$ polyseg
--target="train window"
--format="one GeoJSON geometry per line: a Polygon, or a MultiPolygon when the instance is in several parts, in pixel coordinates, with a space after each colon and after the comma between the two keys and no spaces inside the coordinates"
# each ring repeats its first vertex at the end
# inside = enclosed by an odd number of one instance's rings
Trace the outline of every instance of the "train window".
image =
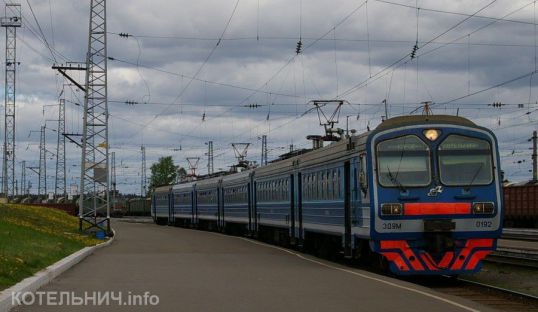
{"type": "Polygon", "coordinates": [[[378,176],[379,183],[384,187],[425,186],[431,184],[431,178],[430,151],[428,145],[414,135],[407,135],[400,137],[386,140],[378,143],[377,148],[378,176]]]}
{"type": "Polygon", "coordinates": [[[284,190],[284,180],[280,180],[280,187],[279,185],[280,193],[280,198],[282,201],[285,200],[284,195],[285,197],[284,190]]]}
{"type": "Polygon", "coordinates": [[[485,185],[490,184],[493,180],[492,153],[490,143],[486,140],[458,135],[450,135],[438,146],[439,156],[439,166],[441,183],[447,185],[469,186],[474,185],[485,185]]]}
{"type": "Polygon", "coordinates": [[[325,199],[329,199],[330,185],[329,181],[330,181],[329,177],[329,172],[328,169],[325,173],[325,188],[324,197],[325,199]]]}
{"type": "Polygon", "coordinates": [[[320,191],[319,198],[322,199],[324,198],[325,186],[325,173],[323,172],[321,172],[320,177],[320,191]]]}
{"type": "Polygon", "coordinates": [[[309,198],[310,179],[310,175],[308,174],[306,175],[305,176],[306,180],[305,189],[305,193],[303,194],[303,198],[304,200],[308,200],[309,198]]]}
{"type": "Polygon", "coordinates": [[[279,186],[280,194],[280,198],[282,201],[285,200],[284,195],[285,197],[284,190],[284,180],[280,180],[280,188],[279,186]]]}
{"type": "Polygon", "coordinates": [[[327,172],[327,199],[333,199],[333,191],[334,187],[333,178],[333,171],[332,169],[328,171],[327,172]]]}
{"type": "Polygon", "coordinates": [[[312,198],[313,200],[317,199],[317,194],[319,194],[318,181],[319,181],[318,177],[318,173],[314,173],[313,176],[313,183],[312,194],[312,198]]]}
{"type": "Polygon", "coordinates": [[[336,173],[337,169],[334,169],[333,172],[333,199],[337,199],[338,197],[338,174],[336,173]]]}
{"type": "Polygon", "coordinates": [[[290,196],[290,185],[288,180],[286,180],[286,185],[285,183],[286,191],[285,189],[286,195],[286,200],[290,200],[291,199],[290,196]]]}
{"type": "Polygon", "coordinates": [[[310,200],[311,188],[311,174],[308,174],[307,179],[307,194],[306,199],[310,200]]]}
{"type": "Polygon", "coordinates": [[[341,170],[339,167],[337,174],[338,175],[337,178],[337,182],[338,196],[339,200],[342,196],[341,195],[341,170]]]}

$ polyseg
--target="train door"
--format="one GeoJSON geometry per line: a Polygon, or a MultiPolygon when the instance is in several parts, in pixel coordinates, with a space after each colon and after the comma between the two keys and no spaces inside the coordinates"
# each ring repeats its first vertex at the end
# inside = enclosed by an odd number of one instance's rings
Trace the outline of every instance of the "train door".
{"type": "Polygon", "coordinates": [[[168,223],[169,225],[173,225],[174,223],[174,194],[170,191],[168,194],[168,223]]]}
{"type": "Polygon", "coordinates": [[[256,234],[258,230],[258,218],[259,220],[257,213],[257,183],[253,181],[252,195],[251,216],[251,224],[252,228],[251,229],[252,233],[256,234]]]}
{"type": "Polygon", "coordinates": [[[297,173],[294,185],[292,187],[294,191],[292,194],[292,201],[294,201],[294,206],[295,208],[293,222],[294,220],[294,227],[295,235],[294,235],[297,245],[302,245],[303,237],[302,211],[302,173],[297,173]]]}
{"type": "Polygon", "coordinates": [[[198,211],[197,207],[198,203],[197,198],[197,192],[196,185],[193,191],[193,226],[196,226],[198,222],[198,211]]]}
{"type": "Polygon", "coordinates": [[[223,208],[224,210],[222,199],[223,197],[221,183],[219,183],[217,187],[217,230],[219,230],[219,231],[223,229],[223,222],[224,224],[223,217],[223,208]]]}
{"type": "Polygon", "coordinates": [[[247,185],[247,198],[248,206],[247,204],[248,216],[248,231],[250,232],[252,229],[252,197],[252,184],[249,182],[247,185]]]}
{"type": "Polygon", "coordinates": [[[290,212],[289,217],[290,223],[289,228],[290,242],[295,245],[296,235],[297,234],[296,227],[296,210],[295,199],[294,176],[292,173],[289,178],[288,192],[290,195],[289,199],[290,207],[290,212]]]}
{"type": "Polygon", "coordinates": [[[351,203],[351,184],[350,173],[351,167],[349,161],[346,161],[344,165],[344,221],[345,225],[344,238],[344,256],[349,258],[352,254],[352,241],[351,228],[352,224],[351,203]]]}

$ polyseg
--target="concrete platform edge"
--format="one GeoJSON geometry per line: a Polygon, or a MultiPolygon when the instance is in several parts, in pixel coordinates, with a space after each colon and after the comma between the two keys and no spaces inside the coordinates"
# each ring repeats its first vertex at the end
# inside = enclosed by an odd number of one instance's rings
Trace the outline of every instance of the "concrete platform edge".
{"type": "Polygon", "coordinates": [[[116,234],[113,229],[114,235],[108,241],[91,247],[86,247],[64,258],[44,269],[38,272],[34,275],[25,279],[13,286],[0,292],[0,312],[9,311],[15,307],[12,301],[12,294],[18,292],[22,293],[29,292],[34,292],[43,286],[49,283],[58,276],[83,260],[90,255],[96,250],[109,245],[114,241],[116,234]]]}

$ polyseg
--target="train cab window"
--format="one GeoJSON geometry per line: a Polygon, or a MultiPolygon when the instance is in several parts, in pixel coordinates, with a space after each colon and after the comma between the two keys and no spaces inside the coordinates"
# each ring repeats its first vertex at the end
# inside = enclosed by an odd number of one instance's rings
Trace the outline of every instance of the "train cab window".
{"type": "Polygon", "coordinates": [[[490,143],[486,140],[458,135],[450,135],[438,146],[440,177],[442,184],[454,186],[489,185],[493,180],[492,152],[490,143]]]}
{"type": "Polygon", "coordinates": [[[401,187],[408,186],[413,187],[430,185],[431,181],[430,150],[427,144],[413,134],[386,140],[378,143],[377,148],[378,179],[380,184],[385,187],[401,187]]]}

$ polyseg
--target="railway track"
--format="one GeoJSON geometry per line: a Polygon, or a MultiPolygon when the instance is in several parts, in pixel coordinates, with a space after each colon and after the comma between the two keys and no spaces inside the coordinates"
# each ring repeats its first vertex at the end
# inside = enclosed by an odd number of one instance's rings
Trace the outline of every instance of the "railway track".
{"type": "Polygon", "coordinates": [[[528,241],[538,241],[538,229],[530,229],[508,228],[504,228],[503,231],[502,238],[507,239],[523,240],[528,241]]]}
{"type": "Polygon", "coordinates": [[[510,248],[502,247],[498,247],[497,250],[486,257],[485,261],[498,263],[529,267],[538,268],[538,250],[534,249],[510,248]]]}
{"type": "Polygon", "coordinates": [[[463,278],[457,278],[441,276],[442,277],[427,277],[408,280],[410,281],[432,289],[438,292],[449,295],[464,298],[476,302],[493,309],[500,311],[518,312],[523,311],[534,312],[538,312],[538,297],[531,295],[510,290],[498,287],[467,280],[463,278]]]}

